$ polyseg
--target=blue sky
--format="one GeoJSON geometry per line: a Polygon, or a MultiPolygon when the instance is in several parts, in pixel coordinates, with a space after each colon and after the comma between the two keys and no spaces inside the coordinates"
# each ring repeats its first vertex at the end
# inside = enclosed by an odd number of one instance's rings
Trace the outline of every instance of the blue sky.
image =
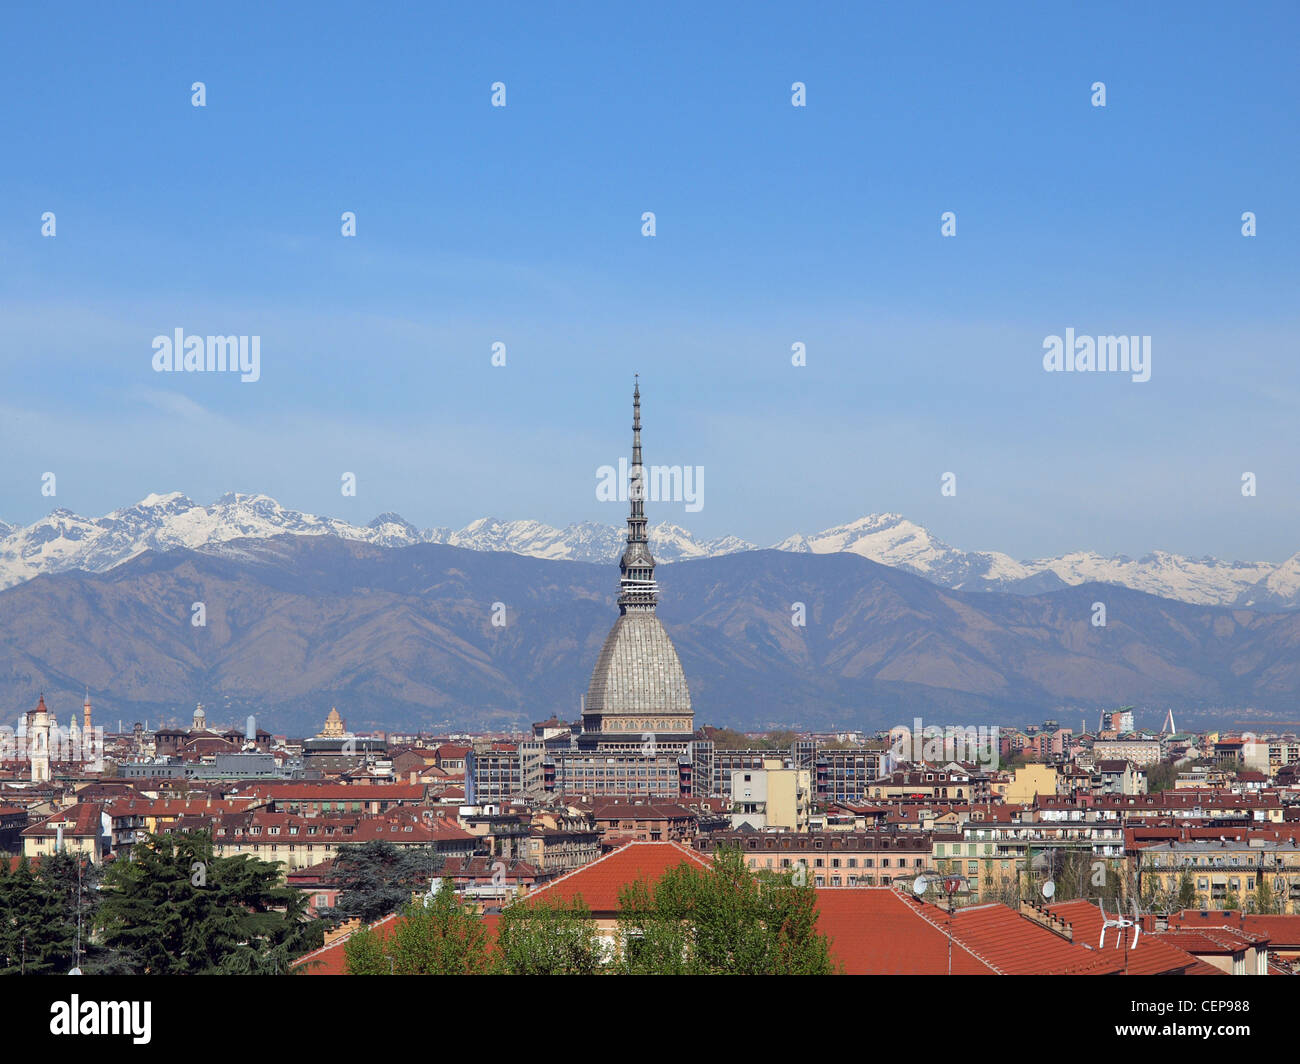
{"type": "Polygon", "coordinates": [[[596,468],[627,454],[631,373],[642,373],[647,461],[704,466],[705,508],[652,505],[650,519],[766,543],[880,511],[900,511],[955,545],[1032,557],[1079,549],[1281,560],[1300,549],[1299,349],[1297,5],[1018,5],[669,5],[422,5],[377,11],[368,5],[74,5],[10,12],[0,71],[0,518],[28,523],[58,505],[93,515],[172,489],[206,503],[226,491],[266,492],[289,506],[361,522],[393,510],[419,525],[461,525],[477,517],[622,521],[622,508],[595,501],[596,468]],[[152,372],[152,337],[185,331],[261,336],[262,380],[152,372]],[[1043,372],[1043,338],[1065,331],[1152,336],[1152,379],[1043,372]],[[957,212],[957,237],[940,237],[940,214],[957,212]],[[357,212],[357,237],[340,236],[342,211],[357,212]],[[342,472],[358,474],[357,498],[340,496],[342,472]],[[1241,497],[1242,471],[1258,475],[1258,497],[1241,497]],[[792,82],[807,83],[807,108],[790,106],[792,82]],[[40,495],[44,471],[57,473],[57,499],[40,495]],[[1091,83],[1106,82],[1107,107],[1091,107],[1091,83]],[[206,83],[207,107],[190,106],[192,82],[206,83]],[[957,473],[957,496],[940,496],[943,472],[957,473]],[[507,107],[489,105],[494,81],[506,83],[507,107]],[[1258,236],[1240,235],[1245,210],[1257,213],[1258,236]],[[41,237],[43,211],[56,212],[57,236],[41,237]],[[808,365],[790,366],[793,342],[807,344],[808,365]],[[642,211],[656,212],[657,235],[641,236],[642,211]],[[489,364],[494,341],[507,344],[507,366],[489,364]]]}

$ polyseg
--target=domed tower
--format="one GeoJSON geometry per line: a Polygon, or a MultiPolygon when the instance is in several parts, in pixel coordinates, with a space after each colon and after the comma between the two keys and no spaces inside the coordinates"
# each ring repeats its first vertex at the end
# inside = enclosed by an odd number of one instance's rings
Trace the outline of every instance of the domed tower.
{"type": "Polygon", "coordinates": [[[674,646],[656,614],[657,588],[654,576],[655,563],[649,548],[645,510],[646,485],[642,458],[639,380],[633,391],[633,446],[629,486],[630,510],[626,548],[620,560],[621,579],[618,600],[620,614],[605,641],[592,674],[583,709],[583,734],[612,738],[640,740],[647,733],[688,738],[694,732],[693,712],[686,679],[674,646]]]}

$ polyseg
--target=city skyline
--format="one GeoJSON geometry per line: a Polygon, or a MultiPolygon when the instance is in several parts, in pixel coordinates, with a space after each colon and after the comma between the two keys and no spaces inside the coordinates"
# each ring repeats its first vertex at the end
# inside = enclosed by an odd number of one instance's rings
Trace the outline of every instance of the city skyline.
{"type": "MultiPolygon", "coordinates": [[[[19,1037],[189,1053],[206,1003],[260,1045],[373,1056],[403,1044],[404,1002],[451,988],[450,1015],[480,1045],[501,1014],[470,983],[342,983],[350,1009],[320,1012],[330,984],[184,980],[187,976],[856,975],[886,1014],[926,1016],[927,977],[1012,975],[1036,979],[1014,1019],[1046,1014],[1077,1043],[1282,1036],[1284,983],[1171,982],[1150,976],[1300,976],[1300,436],[1300,267],[1293,187],[1300,168],[1300,8],[1292,2],[897,4],[419,4],[99,4],[7,9],[0,79],[0,506],[0,961],[19,1037]]],[[[951,984],[966,1010],[1005,1009],[1006,987],[987,979],[951,984]]],[[[889,1049],[927,1049],[897,1024],[889,1049]]],[[[584,983],[579,1038],[597,1016],[584,983]]]]}

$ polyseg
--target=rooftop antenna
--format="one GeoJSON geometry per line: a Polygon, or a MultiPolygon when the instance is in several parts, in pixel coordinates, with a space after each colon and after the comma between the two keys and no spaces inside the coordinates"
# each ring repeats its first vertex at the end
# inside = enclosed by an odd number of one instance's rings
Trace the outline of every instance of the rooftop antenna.
{"type": "Polygon", "coordinates": [[[1099,900],[1098,904],[1103,917],[1103,924],[1098,948],[1104,948],[1106,931],[1109,927],[1117,929],[1116,945],[1125,951],[1125,974],[1128,975],[1128,953],[1137,948],[1141,932],[1139,911],[1136,899],[1133,899],[1133,918],[1129,919],[1121,915],[1120,902],[1116,901],[1116,913],[1113,919],[1106,916],[1103,902],[1099,900]],[[1134,932],[1132,947],[1127,946],[1127,930],[1130,926],[1134,932]]]}
{"type": "MultiPolygon", "coordinates": [[[[953,943],[952,924],[954,895],[960,890],[968,885],[967,877],[952,875],[941,878],[941,888],[947,896],[948,975],[952,975],[952,947],[953,943]]],[[[918,895],[923,894],[928,884],[923,876],[914,881],[913,889],[918,895]]]]}

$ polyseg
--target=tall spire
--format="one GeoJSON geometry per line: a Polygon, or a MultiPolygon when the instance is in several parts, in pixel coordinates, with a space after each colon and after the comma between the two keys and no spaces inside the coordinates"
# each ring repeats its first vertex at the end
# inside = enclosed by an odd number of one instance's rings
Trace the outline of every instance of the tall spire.
{"type": "Polygon", "coordinates": [[[630,512],[628,520],[627,546],[620,561],[621,582],[618,602],[622,615],[631,612],[654,612],[657,601],[657,589],[654,577],[654,561],[648,546],[647,522],[644,506],[646,491],[644,471],[642,461],[639,378],[634,382],[633,411],[633,445],[629,484],[630,512]]]}

